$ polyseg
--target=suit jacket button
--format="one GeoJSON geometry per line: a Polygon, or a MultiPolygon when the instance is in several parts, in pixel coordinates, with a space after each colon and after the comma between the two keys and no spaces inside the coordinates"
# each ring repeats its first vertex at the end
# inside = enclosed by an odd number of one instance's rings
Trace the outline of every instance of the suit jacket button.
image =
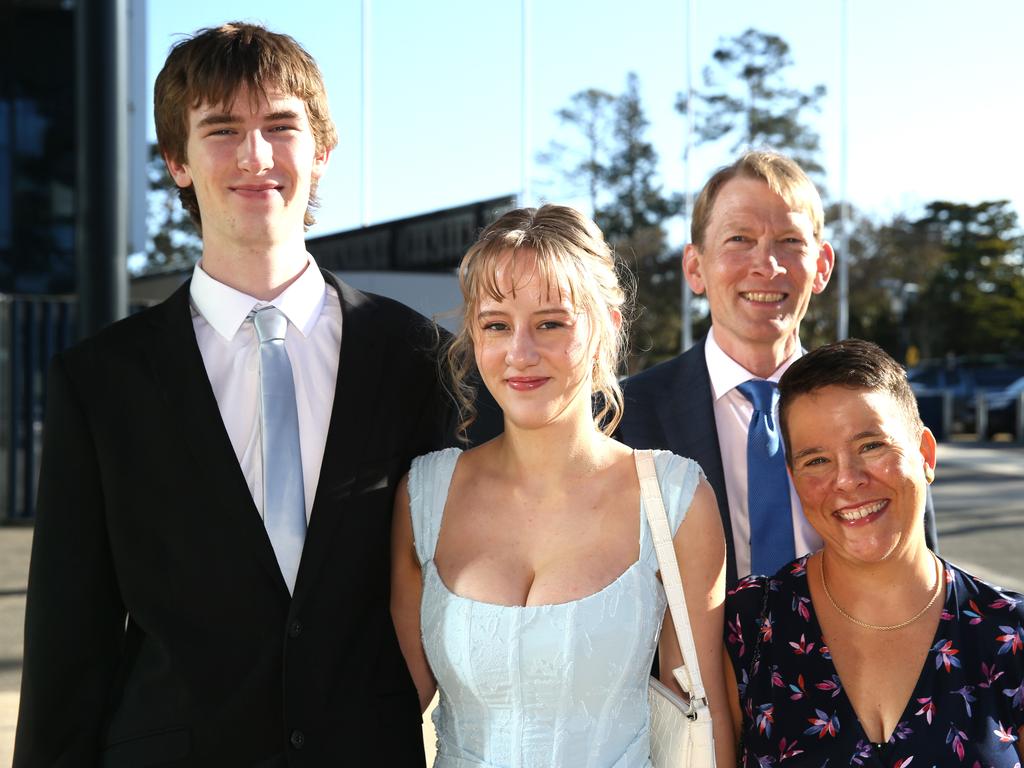
{"type": "Polygon", "coordinates": [[[296,619],[289,624],[288,629],[288,633],[290,637],[295,638],[299,637],[303,630],[303,626],[301,622],[296,619]]]}
{"type": "Polygon", "coordinates": [[[305,738],[303,732],[299,730],[294,730],[290,736],[290,743],[292,747],[298,750],[303,748],[305,742],[305,738]]]}

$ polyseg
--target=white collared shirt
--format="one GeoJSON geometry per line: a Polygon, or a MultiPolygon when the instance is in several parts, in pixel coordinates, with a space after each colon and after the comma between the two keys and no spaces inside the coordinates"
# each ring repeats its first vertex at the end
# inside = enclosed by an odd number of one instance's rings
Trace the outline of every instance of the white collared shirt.
{"type": "MultiPolygon", "coordinates": [[[[759,378],[727,355],[715,341],[713,326],[708,335],[704,349],[714,402],[714,413],[724,473],[732,530],[738,578],[749,575],[751,567],[750,528],[748,508],[747,460],[747,438],[749,425],[753,412],[753,405],[736,387],[749,380],[759,378]]],[[[796,557],[816,551],[822,547],[821,539],[805,519],[799,499],[790,480],[790,495],[796,557]]],[[[777,383],[789,366],[804,353],[799,347],[767,380],[777,383]]],[[[778,424],[777,404],[773,417],[778,424]]]]}
{"type": "Polygon", "coordinates": [[[245,320],[252,309],[272,305],[281,310],[289,322],[285,343],[295,382],[306,514],[309,521],[320,472],[335,394],[342,328],[342,314],[337,291],[327,284],[311,255],[303,273],[271,302],[261,301],[238,291],[210,277],[199,263],[195,266],[190,287],[192,318],[199,349],[227,432],[257,509],[263,515],[263,486],[262,449],[259,410],[259,353],[255,327],[245,320]]]}

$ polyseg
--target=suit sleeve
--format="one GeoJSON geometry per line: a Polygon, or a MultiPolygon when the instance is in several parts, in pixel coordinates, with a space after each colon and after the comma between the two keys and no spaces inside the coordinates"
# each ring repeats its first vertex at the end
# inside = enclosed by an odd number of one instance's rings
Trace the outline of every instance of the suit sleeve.
{"type": "Polygon", "coordinates": [[[63,357],[58,356],[50,367],[43,446],[27,597],[24,664],[13,768],[41,766],[91,766],[97,763],[102,723],[124,635],[125,613],[117,585],[105,522],[103,493],[96,447],[83,402],[72,381],[63,357]]]}

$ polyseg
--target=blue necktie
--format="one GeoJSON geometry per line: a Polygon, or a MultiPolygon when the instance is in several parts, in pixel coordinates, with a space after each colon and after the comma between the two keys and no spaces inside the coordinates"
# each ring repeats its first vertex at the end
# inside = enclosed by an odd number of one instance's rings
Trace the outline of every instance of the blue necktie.
{"type": "Polygon", "coordinates": [[[259,341],[260,375],[260,414],[263,472],[264,522],[280,568],[290,593],[294,591],[306,530],[306,519],[296,399],[291,365],[284,343],[288,320],[278,308],[268,306],[253,312],[252,317],[259,341]]]}
{"type": "Polygon", "coordinates": [[[750,380],[738,386],[738,390],[752,403],[754,409],[748,430],[747,453],[748,514],[750,523],[751,569],[753,574],[771,575],[795,557],[790,493],[781,436],[773,417],[773,406],[778,397],[775,383],[764,380],[750,380]]]}

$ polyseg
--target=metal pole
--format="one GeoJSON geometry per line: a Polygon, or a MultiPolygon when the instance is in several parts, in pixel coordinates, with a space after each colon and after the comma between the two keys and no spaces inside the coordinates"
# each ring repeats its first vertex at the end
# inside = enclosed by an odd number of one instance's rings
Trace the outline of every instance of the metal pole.
{"type": "Polygon", "coordinates": [[[79,301],[79,337],[88,336],[127,314],[127,275],[126,266],[128,221],[127,114],[127,23],[126,0],[79,0],[75,10],[76,54],[76,114],[78,146],[76,216],[76,267],[79,301]]]}
{"type": "Polygon", "coordinates": [[[531,161],[530,156],[531,139],[530,132],[530,42],[531,0],[521,0],[521,127],[520,188],[520,207],[532,204],[530,184],[531,161]]]}
{"type": "MultiPolygon", "coordinates": [[[[695,37],[695,3],[691,0],[686,0],[687,29],[686,36],[686,55],[687,108],[685,117],[686,135],[684,153],[684,170],[685,220],[684,237],[688,243],[691,236],[692,212],[694,200],[691,176],[691,170],[693,143],[693,100],[694,96],[693,77],[693,49],[695,37]]],[[[689,349],[693,344],[692,315],[692,294],[683,271],[681,254],[681,328],[680,353],[689,349]]]]}
{"type": "Polygon", "coordinates": [[[370,109],[369,105],[370,69],[371,0],[362,0],[361,7],[361,70],[360,93],[361,116],[360,139],[360,163],[359,167],[360,185],[360,222],[363,227],[369,226],[370,216],[370,172],[369,168],[370,138],[370,109]]]}
{"type": "Polygon", "coordinates": [[[847,79],[848,57],[848,0],[842,0],[840,11],[840,189],[840,247],[837,255],[838,263],[839,300],[837,327],[837,339],[846,339],[849,334],[849,261],[851,248],[850,217],[848,198],[848,94],[847,79]]]}

